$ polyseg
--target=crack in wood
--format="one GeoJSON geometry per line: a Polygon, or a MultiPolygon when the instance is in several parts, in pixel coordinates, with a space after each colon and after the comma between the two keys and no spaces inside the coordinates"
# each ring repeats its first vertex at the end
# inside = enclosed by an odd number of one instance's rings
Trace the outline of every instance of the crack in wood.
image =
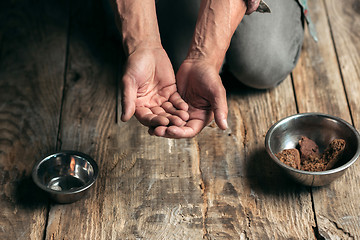
{"type": "Polygon", "coordinates": [[[247,236],[247,231],[245,230],[244,229],[243,233],[246,240],[247,240],[251,239],[247,236]]]}
{"type": "Polygon", "coordinates": [[[336,228],[337,229],[341,231],[342,232],[351,239],[355,239],[355,238],[351,233],[346,231],[341,227],[339,225],[337,222],[330,219],[328,219],[329,222],[333,224],[336,228]]]}
{"type": "Polygon", "coordinates": [[[243,140],[242,142],[244,150],[245,157],[246,159],[246,151],[247,145],[246,145],[248,140],[247,137],[247,128],[246,121],[244,121],[245,117],[244,119],[243,114],[240,108],[239,109],[239,116],[240,118],[238,119],[242,119],[242,124],[243,128],[241,130],[242,136],[243,134],[243,140]]]}
{"type": "Polygon", "coordinates": [[[204,183],[203,174],[201,169],[200,150],[198,144],[198,143],[194,138],[194,144],[196,148],[197,153],[198,167],[198,171],[200,179],[199,180],[199,187],[201,191],[201,195],[203,200],[203,205],[201,209],[202,213],[202,225],[203,235],[203,239],[209,239],[209,235],[208,231],[206,227],[206,221],[208,214],[208,202],[207,195],[206,190],[207,192],[205,181],[204,183]]]}
{"type": "Polygon", "coordinates": [[[246,216],[248,224],[249,230],[251,227],[251,219],[248,213],[247,212],[246,216]]]}
{"type": "Polygon", "coordinates": [[[315,209],[315,205],[314,200],[312,188],[310,188],[310,192],[312,208],[314,217],[315,226],[312,226],[315,238],[315,239],[320,240],[325,240],[325,238],[320,234],[318,225],[316,213],[315,209]]]}

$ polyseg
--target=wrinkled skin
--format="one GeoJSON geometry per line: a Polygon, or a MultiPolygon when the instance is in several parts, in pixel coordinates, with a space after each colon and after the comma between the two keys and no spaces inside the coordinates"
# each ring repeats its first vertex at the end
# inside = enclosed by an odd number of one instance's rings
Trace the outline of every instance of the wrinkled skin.
{"type": "Polygon", "coordinates": [[[149,133],[153,135],[172,138],[186,138],[193,137],[201,131],[207,124],[214,119],[219,128],[225,130],[227,126],[227,115],[228,111],[226,97],[226,92],[223,86],[219,75],[219,71],[234,32],[245,14],[255,11],[259,4],[259,0],[250,1],[240,0],[221,1],[201,0],[200,8],[193,38],[186,58],[176,75],[176,85],[172,66],[162,46],[158,28],[155,5],[153,0],[115,0],[114,8],[119,15],[117,24],[122,33],[124,48],[128,56],[126,68],[122,81],[122,121],[128,121],[134,113],[137,119],[144,125],[149,127],[149,133]]]}
{"type": "Polygon", "coordinates": [[[170,61],[165,51],[161,48],[151,48],[147,49],[139,49],[130,54],[128,58],[125,72],[122,81],[123,86],[122,103],[123,110],[121,117],[122,121],[127,121],[135,114],[136,117],[144,126],[155,127],[160,125],[165,126],[170,125],[183,126],[189,117],[188,111],[188,106],[181,98],[177,90],[174,73],[172,69],[170,61]]]}
{"type": "Polygon", "coordinates": [[[159,136],[171,138],[188,138],[193,137],[197,134],[208,124],[213,120],[214,116],[217,124],[223,130],[227,128],[227,124],[226,120],[228,111],[226,99],[226,92],[216,68],[209,64],[203,61],[186,60],[181,66],[176,76],[178,89],[181,96],[189,105],[189,120],[187,121],[185,126],[158,127],[149,133],[159,136]]]}

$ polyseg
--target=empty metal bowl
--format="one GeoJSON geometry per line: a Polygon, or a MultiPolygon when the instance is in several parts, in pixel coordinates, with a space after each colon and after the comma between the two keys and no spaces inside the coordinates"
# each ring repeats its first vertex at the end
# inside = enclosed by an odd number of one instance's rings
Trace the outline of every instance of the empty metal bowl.
{"type": "Polygon", "coordinates": [[[45,191],[49,193],[52,199],[59,203],[70,203],[79,200],[94,183],[98,175],[98,167],[95,161],[90,157],[84,153],[72,151],[63,151],[61,152],[50,155],[36,163],[33,169],[32,176],[36,185],[45,191]]]}
{"type": "Polygon", "coordinates": [[[318,113],[303,113],[287,117],[277,122],[269,129],[265,138],[265,147],[272,160],[277,164],[292,178],[299,183],[309,186],[320,186],[327,185],[340,176],[358,159],[360,152],[360,136],[356,129],[351,125],[342,119],[330,115],[318,113]],[[319,151],[322,153],[332,140],[337,139],[344,139],[346,143],[345,149],[341,160],[335,164],[333,168],[329,170],[318,172],[305,171],[293,168],[280,161],[275,155],[279,152],[285,149],[296,148],[299,140],[303,135],[315,141],[319,147],[319,151]]]}

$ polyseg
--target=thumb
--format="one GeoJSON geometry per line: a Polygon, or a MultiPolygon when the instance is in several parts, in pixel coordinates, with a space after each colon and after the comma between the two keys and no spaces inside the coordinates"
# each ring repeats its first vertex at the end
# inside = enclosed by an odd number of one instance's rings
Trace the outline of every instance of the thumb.
{"type": "Polygon", "coordinates": [[[226,91],[224,87],[220,88],[217,93],[212,104],[212,109],[214,113],[214,115],[215,121],[219,128],[223,130],[227,129],[228,128],[227,117],[228,113],[228,109],[226,97],[226,91]]]}
{"type": "Polygon", "coordinates": [[[122,79],[122,86],[123,84],[122,90],[122,94],[121,98],[122,102],[122,111],[121,120],[125,122],[127,121],[134,115],[135,111],[135,105],[137,97],[137,91],[135,79],[129,74],[125,73],[122,79]]]}

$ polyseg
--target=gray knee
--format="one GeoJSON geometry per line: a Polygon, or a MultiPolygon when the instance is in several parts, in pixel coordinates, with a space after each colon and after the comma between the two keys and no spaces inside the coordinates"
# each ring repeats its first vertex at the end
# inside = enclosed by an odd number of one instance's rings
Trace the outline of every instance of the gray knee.
{"type": "Polygon", "coordinates": [[[238,80],[247,85],[256,88],[264,89],[273,87],[277,85],[286,78],[293,69],[299,57],[304,35],[302,11],[296,0],[268,0],[267,2],[272,10],[272,14],[261,14],[255,13],[244,17],[234,34],[226,57],[226,64],[231,72],[238,80]]]}
{"type": "Polygon", "coordinates": [[[251,51],[251,49],[243,49],[241,53],[233,53],[235,52],[228,53],[226,65],[231,73],[240,81],[244,84],[253,88],[264,89],[273,88],[283,81],[291,72],[295,66],[300,54],[302,43],[302,41],[298,41],[296,45],[292,46],[291,51],[286,51],[283,47],[276,43],[272,44],[268,44],[265,46],[259,46],[256,51],[251,51]]]}

